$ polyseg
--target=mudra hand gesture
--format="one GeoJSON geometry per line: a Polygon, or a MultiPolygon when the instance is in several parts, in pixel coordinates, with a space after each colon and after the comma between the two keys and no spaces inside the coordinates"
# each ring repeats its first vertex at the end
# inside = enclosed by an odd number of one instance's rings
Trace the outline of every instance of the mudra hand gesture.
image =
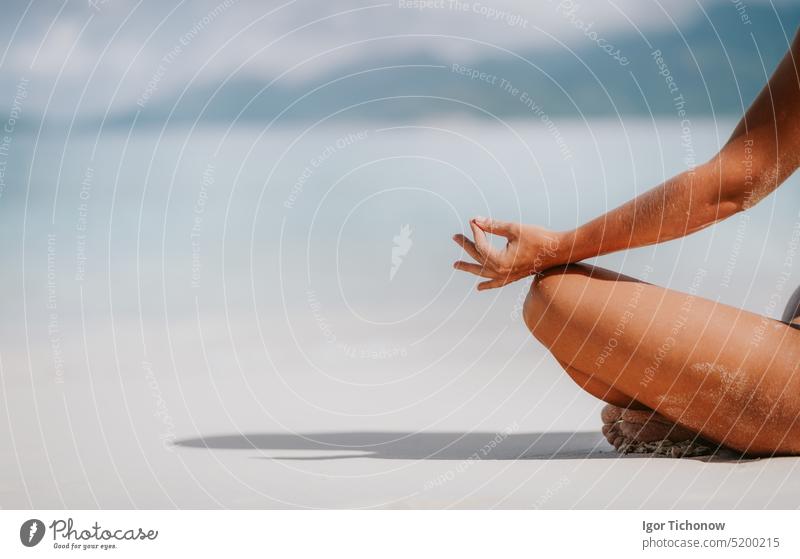
{"type": "Polygon", "coordinates": [[[564,263],[562,241],[559,234],[538,226],[500,221],[482,217],[476,217],[469,221],[474,241],[459,233],[452,238],[473,258],[475,262],[458,261],[454,263],[454,268],[489,279],[478,284],[478,290],[486,290],[503,286],[551,267],[564,263]],[[508,241],[504,249],[499,250],[490,244],[487,233],[505,237],[508,241]]]}

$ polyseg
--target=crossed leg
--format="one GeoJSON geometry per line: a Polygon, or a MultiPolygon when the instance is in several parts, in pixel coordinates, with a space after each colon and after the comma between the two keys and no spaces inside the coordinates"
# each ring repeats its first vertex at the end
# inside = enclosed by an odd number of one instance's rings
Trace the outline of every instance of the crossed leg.
{"type": "Polygon", "coordinates": [[[525,303],[524,316],[527,326],[582,388],[612,405],[630,409],[653,411],[688,432],[697,433],[707,440],[753,455],[800,454],[800,331],[788,324],[689,294],[666,289],[596,267],[580,265],[553,268],[535,279],[525,303]]]}

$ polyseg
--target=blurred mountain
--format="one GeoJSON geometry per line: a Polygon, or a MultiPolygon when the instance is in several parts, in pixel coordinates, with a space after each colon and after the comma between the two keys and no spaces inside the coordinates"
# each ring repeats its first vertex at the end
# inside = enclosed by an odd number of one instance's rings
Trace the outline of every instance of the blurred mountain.
{"type": "MultiPolygon", "coordinates": [[[[484,56],[465,61],[439,52],[398,49],[397,54],[364,58],[303,80],[278,80],[268,86],[274,75],[258,80],[251,77],[194,87],[180,97],[176,95],[152,101],[139,111],[138,124],[154,124],[202,121],[229,123],[235,120],[265,122],[331,118],[410,119],[470,115],[481,118],[501,118],[553,116],[577,118],[616,115],[674,115],[681,106],[692,116],[739,115],[751,102],[786,51],[800,20],[800,3],[774,5],[759,3],[747,4],[745,13],[729,2],[710,5],[700,17],[682,26],[639,34],[634,28],[608,36],[597,33],[629,62],[623,66],[589,37],[575,44],[575,49],[538,47],[514,53],[486,46],[484,56]],[[454,63],[486,73],[486,80],[474,79],[453,71],[454,63]],[[665,79],[667,69],[675,84],[670,92],[665,79]],[[666,69],[655,61],[654,51],[660,51],[666,69]],[[678,106],[676,96],[681,95],[685,105],[678,106]]],[[[128,125],[138,111],[132,110],[113,115],[110,124],[128,125]]]]}

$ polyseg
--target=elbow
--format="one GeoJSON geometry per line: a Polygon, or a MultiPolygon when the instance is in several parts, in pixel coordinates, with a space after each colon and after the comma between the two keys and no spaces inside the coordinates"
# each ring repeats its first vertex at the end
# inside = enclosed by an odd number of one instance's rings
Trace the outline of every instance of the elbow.
{"type": "Polygon", "coordinates": [[[725,219],[746,211],[752,207],[760,201],[766,193],[758,194],[758,189],[754,188],[753,184],[748,183],[746,186],[742,187],[738,185],[731,187],[721,192],[718,199],[712,204],[716,206],[716,212],[718,215],[717,221],[725,219]]]}
{"type": "Polygon", "coordinates": [[[715,220],[721,220],[747,210],[759,202],[775,188],[769,186],[775,182],[775,172],[752,156],[752,152],[747,149],[748,145],[745,141],[746,150],[734,162],[729,160],[723,164],[720,157],[710,161],[703,167],[705,172],[702,179],[708,187],[704,188],[705,194],[705,205],[711,208],[719,217],[715,220]]]}
{"type": "Polygon", "coordinates": [[[725,199],[723,200],[715,200],[706,202],[703,206],[703,210],[698,217],[697,221],[698,229],[711,225],[729,218],[736,214],[741,212],[746,209],[745,203],[737,199],[725,199]]]}
{"type": "Polygon", "coordinates": [[[775,168],[758,171],[751,171],[743,177],[739,177],[735,180],[728,182],[729,186],[721,192],[719,203],[722,212],[728,216],[745,211],[756,205],[776,189],[781,182],[779,178],[780,170],[775,168]]]}
{"type": "Polygon", "coordinates": [[[756,138],[745,134],[730,140],[717,156],[705,164],[702,179],[709,187],[707,191],[709,197],[718,198],[714,203],[718,205],[721,215],[728,216],[745,211],[757,204],[773,191],[797,168],[800,158],[783,156],[777,151],[776,145],[766,145],[755,151],[756,138]]]}
{"type": "Polygon", "coordinates": [[[730,217],[746,210],[753,203],[749,202],[750,197],[743,193],[738,192],[733,195],[721,198],[716,205],[717,211],[720,220],[730,217]]]}
{"type": "Polygon", "coordinates": [[[698,189],[701,194],[700,205],[703,209],[703,219],[710,223],[720,221],[746,210],[752,203],[752,188],[749,193],[746,188],[741,187],[740,181],[733,181],[731,177],[727,177],[716,161],[710,161],[700,169],[700,177],[702,187],[698,189]]]}

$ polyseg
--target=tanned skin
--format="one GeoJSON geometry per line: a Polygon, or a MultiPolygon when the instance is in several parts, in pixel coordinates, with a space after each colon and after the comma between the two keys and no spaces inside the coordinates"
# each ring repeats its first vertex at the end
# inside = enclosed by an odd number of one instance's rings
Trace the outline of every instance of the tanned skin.
{"type": "Polygon", "coordinates": [[[750,455],[800,454],[800,331],[789,324],[695,296],[655,286],[611,271],[573,263],[592,257],[683,237],[750,208],[779,186],[800,164],[800,33],[723,148],[712,159],[669,180],[613,210],[573,230],[559,232],[536,226],[478,217],[470,220],[472,239],[457,234],[454,239],[473,260],[456,262],[453,267],[486,278],[477,285],[479,290],[496,288],[535,274],[524,310],[525,324],[581,387],[608,403],[622,408],[649,410],[685,430],[750,455]],[[491,247],[486,234],[502,235],[509,241],[502,251],[491,247]],[[618,325],[624,315],[626,328],[620,334],[618,325]],[[614,338],[614,349],[608,356],[608,341],[614,338]]]}

